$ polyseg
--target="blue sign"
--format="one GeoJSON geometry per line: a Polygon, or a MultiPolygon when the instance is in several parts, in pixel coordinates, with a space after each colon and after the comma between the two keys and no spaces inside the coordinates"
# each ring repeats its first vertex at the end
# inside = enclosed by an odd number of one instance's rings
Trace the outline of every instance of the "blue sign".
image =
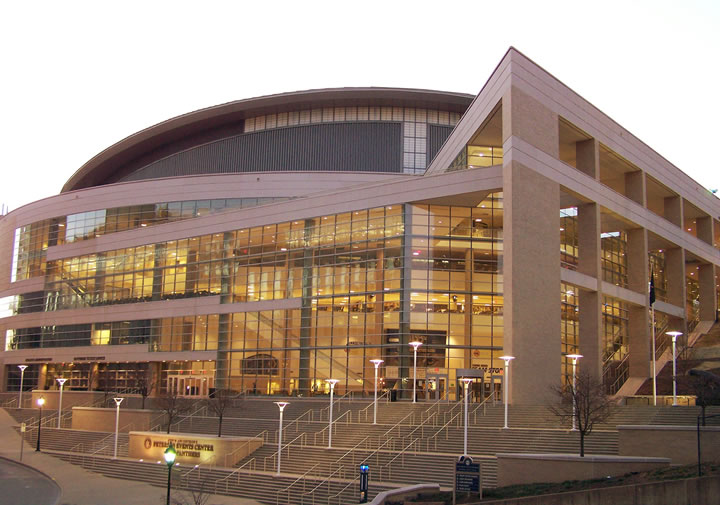
{"type": "Polygon", "coordinates": [[[455,492],[463,492],[480,493],[481,489],[480,479],[481,473],[481,467],[480,463],[473,463],[472,458],[463,456],[456,462],[455,475],[455,492]]]}

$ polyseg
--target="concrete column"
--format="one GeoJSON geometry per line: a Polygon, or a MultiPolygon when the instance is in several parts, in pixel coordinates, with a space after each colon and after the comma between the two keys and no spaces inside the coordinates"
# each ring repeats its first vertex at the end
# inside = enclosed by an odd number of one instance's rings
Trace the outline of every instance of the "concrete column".
{"type": "MultiPolygon", "coordinates": [[[[560,202],[559,184],[544,177],[529,167],[512,160],[512,151],[506,157],[503,169],[504,215],[504,262],[503,266],[504,290],[504,353],[514,355],[508,390],[509,402],[517,404],[547,404],[556,401],[552,387],[560,386],[561,354],[560,323],[560,266],[559,262],[560,236],[558,221],[560,202]]],[[[518,137],[554,157],[559,158],[558,115],[515,87],[511,88],[503,97],[503,138],[518,137]]]]}
{"type": "Polygon", "coordinates": [[[597,180],[599,177],[599,144],[596,139],[587,139],[589,140],[581,141],[576,143],[576,163],[577,169],[593,178],[597,180]]]}
{"type": "Polygon", "coordinates": [[[627,197],[639,204],[645,206],[646,202],[645,195],[646,195],[645,186],[645,179],[644,172],[637,170],[639,171],[625,173],[625,192],[627,197]]]}
{"type": "Polygon", "coordinates": [[[468,347],[464,350],[463,365],[464,368],[471,368],[471,357],[472,351],[468,348],[471,344],[472,338],[472,278],[474,258],[474,251],[468,247],[465,252],[465,289],[464,336],[464,345],[468,347]]]}
{"type": "Polygon", "coordinates": [[[631,305],[629,308],[629,320],[628,324],[629,338],[629,377],[649,377],[650,355],[650,326],[649,313],[646,306],[641,306],[631,305]]]}
{"type": "Polygon", "coordinates": [[[552,387],[560,384],[560,305],[556,294],[560,292],[559,259],[559,231],[556,217],[559,206],[559,185],[547,179],[528,168],[515,162],[504,168],[504,203],[505,207],[504,232],[504,293],[505,353],[514,355],[509,392],[512,404],[540,404],[553,402],[552,387]]]}
{"type": "Polygon", "coordinates": [[[627,231],[627,252],[628,288],[636,292],[647,294],[649,289],[648,258],[647,234],[645,229],[633,229],[627,231]]]}
{"type": "Polygon", "coordinates": [[[664,217],[672,223],[683,228],[683,219],[682,198],[678,196],[664,198],[664,217]]]}
{"type": "Polygon", "coordinates": [[[697,238],[708,244],[713,245],[713,219],[709,216],[705,216],[696,219],[697,238]]]}
{"type": "Polygon", "coordinates": [[[686,289],[685,274],[685,254],[683,248],[673,248],[665,250],[667,289],[667,298],[668,303],[684,308],[685,306],[685,293],[686,289]]]}
{"type": "Polygon", "coordinates": [[[715,275],[715,267],[711,264],[703,264],[699,266],[698,274],[699,290],[700,314],[700,320],[705,321],[715,321],[717,314],[717,295],[715,275]]]}
{"type": "Polygon", "coordinates": [[[591,203],[578,206],[578,272],[597,278],[600,278],[601,260],[600,219],[600,211],[599,206],[595,203],[591,203]]]}
{"type": "Polygon", "coordinates": [[[596,291],[592,291],[580,290],[578,299],[579,307],[579,352],[583,355],[582,364],[583,369],[598,381],[602,381],[602,324],[601,295],[596,291]]]}

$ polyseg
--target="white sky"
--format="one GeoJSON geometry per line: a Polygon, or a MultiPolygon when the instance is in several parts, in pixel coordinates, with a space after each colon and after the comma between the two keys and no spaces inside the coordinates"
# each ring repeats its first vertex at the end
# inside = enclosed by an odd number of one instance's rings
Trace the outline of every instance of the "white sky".
{"type": "Polygon", "coordinates": [[[720,164],[714,148],[718,146],[720,104],[720,1],[606,0],[597,2],[567,1],[340,1],[167,2],[163,1],[85,2],[71,1],[5,1],[0,8],[0,75],[2,174],[0,202],[11,209],[58,193],[66,180],[93,155],[130,134],[171,117],[197,109],[239,99],[305,89],[353,86],[386,86],[478,93],[510,45],[517,48],[707,188],[720,188],[720,164]]]}

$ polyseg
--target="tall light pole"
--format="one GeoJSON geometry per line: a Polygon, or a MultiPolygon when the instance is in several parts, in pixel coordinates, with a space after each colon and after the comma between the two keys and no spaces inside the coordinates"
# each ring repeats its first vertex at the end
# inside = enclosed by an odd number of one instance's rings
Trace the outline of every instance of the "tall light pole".
{"type": "Polygon", "coordinates": [[[170,443],[168,447],[164,452],[164,458],[168,467],[167,495],[166,505],[170,505],[171,479],[171,473],[176,457],[177,453],[172,443],[170,443]]]}
{"type": "Polygon", "coordinates": [[[508,429],[508,398],[509,376],[510,369],[509,368],[509,364],[511,360],[516,358],[513,356],[505,355],[498,358],[505,361],[504,367],[503,388],[504,400],[504,429],[508,429]]]}
{"type": "Polygon", "coordinates": [[[329,425],[328,430],[329,428],[328,439],[328,448],[332,448],[332,435],[333,413],[333,404],[334,386],[340,381],[337,379],[327,379],[326,382],[330,384],[330,395],[329,418],[329,425]]]}
{"type": "Polygon", "coordinates": [[[678,336],[682,335],[682,332],[676,331],[670,331],[665,334],[672,336],[672,344],[673,366],[673,406],[677,406],[677,387],[676,374],[677,376],[676,363],[677,359],[676,352],[676,341],[678,336]]]}
{"type": "Polygon", "coordinates": [[[119,411],[120,405],[125,398],[120,397],[116,397],[112,399],[116,402],[116,414],[115,433],[114,448],[114,452],[113,459],[117,459],[118,432],[119,430],[119,411]]]}
{"type": "Polygon", "coordinates": [[[381,359],[373,359],[369,361],[371,361],[374,365],[374,411],[373,424],[377,424],[377,399],[378,371],[379,365],[385,361],[381,359]]]}
{"type": "Polygon", "coordinates": [[[282,441],[283,413],[284,408],[290,403],[288,402],[274,402],[279,408],[280,415],[279,418],[278,448],[277,469],[277,475],[280,475],[281,469],[281,463],[282,441]]]}
{"type": "Polygon", "coordinates": [[[573,394],[572,401],[573,399],[572,414],[572,431],[577,431],[576,422],[576,409],[577,405],[576,400],[576,371],[577,361],[584,356],[583,355],[577,354],[570,354],[566,356],[572,359],[572,372],[573,376],[572,381],[573,394]]]}
{"type": "Polygon", "coordinates": [[[23,391],[24,373],[25,369],[29,366],[25,365],[18,365],[18,367],[21,371],[21,380],[19,393],[18,404],[18,408],[22,408],[22,395],[23,391]]]}
{"type": "Polygon", "coordinates": [[[61,428],[61,415],[62,407],[63,389],[64,383],[68,380],[64,378],[58,378],[56,379],[60,386],[60,391],[58,407],[58,418],[57,429],[61,428]]]}
{"type": "Polygon", "coordinates": [[[417,360],[417,352],[418,348],[422,345],[422,342],[417,341],[413,341],[408,344],[413,347],[414,358],[413,365],[413,397],[412,402],[416,404],[416,387],[417,381],[416,383],[417,360]]]}
{"type": "Polygon", "coordinates": [[[468,442],[468,417],[469,419],[468,410],[468,404],[469,402],[468,397],[469,385],[473,379],[469,378],[464,378],[462,379],[464,386],[464,443],[464,456],[467,457],[468,455],[468,448],[467,450],[468,442]]]}
{"type": "Polygon", "coordinates": [[[44,397],[41,396],[37,401],[37,404],[39,408],[38,427],[37,439],[36,448],[36,452],[40,451],[41,426],[42,422],[42,406],[44,405],[45,401],[44,397]]]}

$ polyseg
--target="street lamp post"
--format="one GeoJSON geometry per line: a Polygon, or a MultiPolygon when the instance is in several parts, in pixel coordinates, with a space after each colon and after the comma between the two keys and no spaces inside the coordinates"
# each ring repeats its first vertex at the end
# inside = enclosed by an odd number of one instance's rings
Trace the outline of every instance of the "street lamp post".
{"type": "Polygon", "coordinates": [[[572,413],[572,431],[577,431],[576,422],[576,409],[577,405],[576,400],[576,371],[577,361],[584,356],[583,355],[577,354],[570,354],[566,356],[572,359],[572,375],[573,373],[572,382],[573,394],[572,401],[573,399],[572,413]]]}
{"type": "Polygon", "coordinates": [[[373,359],[369,361],[371,361],[374,365],[375,372],[374,377],[374,411],[373,424],[377,424],[377,396],[378,374],[378,369],[379,365],[385,361],[381,359],[373,359]]]}
{"type": "Polygon", "coordinates": [[[670,331],[665,334],[672,336],[672,345],[673,367],[673,406],[677,406],[677,385],[676,374],[677,376],[676,363],[677,359],[676,352],[676,342],[678,336],[682,335],[682,332],[676,331],[670,331]]]}
{"type": "Polygon", "coordinates": [[[42,423],[42,406],[44,405],[45,401],[44,397],[41,396],[37,401],[38,407],[39,407],[38,428],[36,447],[36,452],[40,452],[41,425],[42,423]]]}
{"type": "Polygon", "coordinates": [[[330,384],[330,395],[329,418],[329,425],[328,430],[329,428],[328,439],[328,448],[332,448],[332,435],[333,413],[333,404],[334,386],[340,381],[337,379],[327,379],[326,382],[330,384]]]}
{"type": "Polygon", "coordinates": [[[168,447],[164,452],[164,458],[168,467],[167,495],[166,505],[170,505],[171,479],[171,473],[176,457],[177,453],[172,443],[170,443],[168,447]]]}
{"type": "Polygon", "coordinates": [[[64,378],[58,378],[56,379],[60,386],[60,391],[58,407],[58,418],[57,429],[61,428],[61,415],[62,409],[63,389],[64,383],[68,380],[64,378]]]}
{"type": "Polygon", "coordinates": [[[18,404],[18,408],[22,408],[22,395],[23,391],[24,373],[25,369],[29,366],[25,365],[18,365],[18,367],[21,371],[21,380],[19,393],[18,404]]]}
{"type": "Polygon", "coordinates": [[[464,452],[463,454],[466,458],[468,455],[468,448],[467,450],[468,442],[468,405],[469,401],[468,399],[469,385],[473,379],[469,378],[464,378],[462,379],[464,386],[464,452]]]}
{"type": "Polygon", "coordinates": [[[117,459],[118,432],[119,430],[119,411],[120,405],[125,398],[120,397],[116,397],[112,399],[116,402],[116,414],[115,433],[114,448],[114,452],[113,459],[117,459]]]}
{"type": "Polygon", "coordinates": [[[280,475],[281,469],[282,438],[283,418],[283,411],[286,406],[289,405],[289,402],[274,402],[279,408],[280,413],[279,420],[278,446],[277,469],[277,475],[280,475]]]}
{"type": "Polygon", "coordinates": [[[417,350],[423,343],[418,341],[413,341],[408,344],[413,347],[414,356],[413,367],[413,397],[412,402],[416,404],[416,387],[417,381],[416,383],[417,360],[417,350]]]}
{"type": "Polygon", "coordinates": [[[510,361],[516,358],[513,356],[505,355],[498,358],[505,361],[504,367],[503,388],[504,400],[504,429],[508,429],[508,398],[509,376],[510,371],[509,366],[510,361]]]}

